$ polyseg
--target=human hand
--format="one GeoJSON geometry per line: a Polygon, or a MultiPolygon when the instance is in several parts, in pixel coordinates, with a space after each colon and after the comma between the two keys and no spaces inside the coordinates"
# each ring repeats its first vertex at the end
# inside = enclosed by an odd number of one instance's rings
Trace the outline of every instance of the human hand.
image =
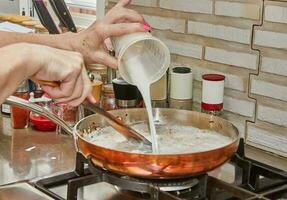
{"type": "Polygon", "coordinates": [[[146,32],[150,30],[150,26],[147,24],[142,16],[134,10],[128,9],[126,7],[130,2],[132,0],[120,0],[106,15],[103,19],[98,20],[87,29],[74,35],[73,44],[73,50],[80,52],[84,57],[86,63],[98,63],[106,65],[113,68],[117,68],[117,59],[109,55],[106,47],[104,41],[108,38],[132,33],[137,32],[146,32]]]}
{"type": "Polygon", "coordinates": [[[63,104],[67,104],[72,106],[76,106],[83,102],[87,98],[91,103],[95,103],[95,99],[91,96],[91,83],[86,71],[82,55],[79,53],[56,49],[50,47],[38,45],[26,44],[29,46],[29,50],[28,50],[30,58],[28,69],[29,73],[29,77],[35,82],[46,81],[53,81],[59,83],[58,87],[54,87],[46,85],[42,85],[42,89],[53,99],[58,103],[63,104]]]}

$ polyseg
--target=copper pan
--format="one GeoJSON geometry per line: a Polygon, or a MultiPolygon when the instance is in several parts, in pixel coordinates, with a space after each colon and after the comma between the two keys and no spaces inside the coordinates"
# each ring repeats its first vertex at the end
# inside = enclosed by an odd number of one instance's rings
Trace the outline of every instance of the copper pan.
{"type": "MultiPolygon", "coordinates": [[[[160,108],[154,109],[154,115],[156,119],[164,123],[188,126],[189,125],[202,129],[214,130],[233,139],[232,142],[224,147],[207,151],[195,153],[175,154],[142,154],[119,151],[102,147],[91,143],[81,136],[84,132],[89,133],[97,127],[107,126],[107,122],[103,118],[96,114],[87,117],[79,121],[75,126],[73,132],[63,121],[39,106],[30,103],[24,100],[14,97],[9,97],[6,102],[32,110],[41,114],[54,121],[68,132],[74,135],[75,142],[77,150],[81,152],[86,158],[91,158],[94,164],[100,167],[110,171],[126,175],[145,178],[156,179],[168,179],[192,176],[202,174],[216,168],[226,162],[236,152],[239,141],[239,136],[238,131],[235,126],[231,123],[221,118],[214,116],[197,112],[172,109],[164,109],[160,108]]],[[[147,117],[145,109],[127,109],[111,111],[112,114],[120,117],[128,124],[139,122],[147,121],[147,117]]]]}

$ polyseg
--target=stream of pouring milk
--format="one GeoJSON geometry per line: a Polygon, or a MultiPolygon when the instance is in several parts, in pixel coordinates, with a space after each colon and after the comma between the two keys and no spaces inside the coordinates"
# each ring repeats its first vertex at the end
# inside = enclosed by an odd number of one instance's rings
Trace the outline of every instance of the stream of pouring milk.
{"type": "Polygon", "coordinates": [[[129,48],[125,54],[128,56],[123,56],[123,63],[125,66],[127,72],[128,70],[130,78],[137,87],[141,93],[147,110],[151,135],[152,145],[152,149],[153,153],[158,153],[158,147],[157,136],[153,117],[151,101],[150,92],[150,78],[148,74],[146,73],[145,66],[155,66],[156,64],[151,61],[147,51],[144,50],[142,45],[138,44],[140,45],[134,45],[130,48],[129,48]]]}

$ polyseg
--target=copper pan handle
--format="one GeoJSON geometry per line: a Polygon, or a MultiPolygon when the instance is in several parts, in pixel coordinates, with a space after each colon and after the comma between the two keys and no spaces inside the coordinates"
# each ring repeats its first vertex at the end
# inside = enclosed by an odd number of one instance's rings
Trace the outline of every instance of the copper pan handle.
{"type": "Polygon", "coordinates": [[[74,136],[72,128],[66,124],[66,122],[61,119],[55,114],[44,108],[34,103],[32,103],[26,100],[13,96],[9,96],[5,101],[7,104],[16,106],[29,110],[45,117],[51,120],[61,127],[62,128],[69,134],[74,136]]]}

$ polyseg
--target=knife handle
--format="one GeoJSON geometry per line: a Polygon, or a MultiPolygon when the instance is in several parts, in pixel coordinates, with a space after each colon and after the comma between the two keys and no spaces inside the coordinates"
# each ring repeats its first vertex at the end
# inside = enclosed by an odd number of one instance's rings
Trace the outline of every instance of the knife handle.
{"type": "Polygon", "coordinates": [[[43,0],[32,0],[33,4],[35,8],[39,18],[43,26],[48,30],[50,34],[60,34],[60,32],[49,12],[43,0]]]}
{"type": "Polygon", "coordinates": [[[77,29],[74,23],[73,19],[67,6],[64,0],[49,0],[51,6],[61,23],[62,25],[70,31],[73,32],[77,32],[77,29]]]}

